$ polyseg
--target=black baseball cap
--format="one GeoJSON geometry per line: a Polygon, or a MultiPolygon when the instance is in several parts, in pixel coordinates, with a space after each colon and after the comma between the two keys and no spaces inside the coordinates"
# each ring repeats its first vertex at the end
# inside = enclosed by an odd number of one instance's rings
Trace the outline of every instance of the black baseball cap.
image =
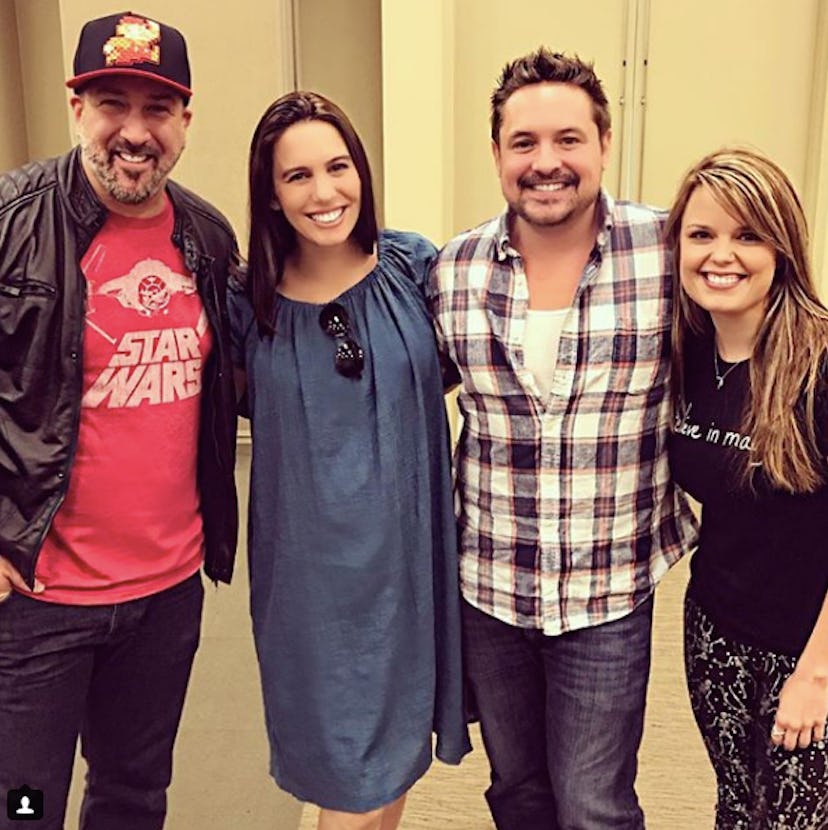
{"type": "Polygon", "coordinates": [[[187,99],[192,95],[189,64],[185,39],[178,30],[139,13],[124,12],[88,21],[82,28],[73,63],[74,76],[66,81],[66,86],[75,89],[95,79],[111,75],[130,75],[152,79],[171,87],[187,99]]]}

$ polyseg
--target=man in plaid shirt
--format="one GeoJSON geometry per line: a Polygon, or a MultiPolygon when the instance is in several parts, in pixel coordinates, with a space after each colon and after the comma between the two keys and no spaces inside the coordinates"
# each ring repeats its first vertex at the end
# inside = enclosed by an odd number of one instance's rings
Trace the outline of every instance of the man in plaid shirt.
{"type": "Polygon", "coordinates": [[[608,102],[591,65],[542,49],[506,65],[492,99],[492,146],[507,211],[449,242],[432,272],[430,296],[442,353],[459,370],[463,426],[457,453],[457,493],[461,547],[465,664],[492,770],[487,799],[498,830],[644,828],[644,819],[634,788],[650,661],[653,589],[660,578],[695,541],[695,524],[687,505],[671,484],[667,461],[669,343],[672,293],[660,211],[613,200],[600,186],[611,146],[608,102]]]}

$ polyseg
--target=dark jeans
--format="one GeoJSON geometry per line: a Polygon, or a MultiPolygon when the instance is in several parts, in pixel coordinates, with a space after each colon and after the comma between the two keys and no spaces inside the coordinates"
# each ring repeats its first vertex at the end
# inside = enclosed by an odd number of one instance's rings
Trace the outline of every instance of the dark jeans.
{"type": "Polygon", "coordinates": [[[77,739],[80,734],[82,751],[89,767],[80,820],[81,830],[157,830],[163,826],[166,810],[166,790],[171,780],[173,747],[193,660],[199,642],[203,587],[199,573],[181,583],[147,598],[106,606],[71,606],[41,602],[16,593],[0,605],[0,829],[15,830],[22,825],[5,818],[5,793],[24,784],[44,792],[44,820],[34,823],[39,830],[61,830],[63,822],[77,739]]]}
{"type": "Polygon", "coordinates": [[[634,788],[649,671],[653,599],[649,599],[627,616],[609,623],[549,637],[538,630],[509,626],[463,602],[464,654],[467,678],[477,704],[483,738],[491,767],[491,785],[485,794],[498,830],[641,830],[645,824],[634,788]]]}

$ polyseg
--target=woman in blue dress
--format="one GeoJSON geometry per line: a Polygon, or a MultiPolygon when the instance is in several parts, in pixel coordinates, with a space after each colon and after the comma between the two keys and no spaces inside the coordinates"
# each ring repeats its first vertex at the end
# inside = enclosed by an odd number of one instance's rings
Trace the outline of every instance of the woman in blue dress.
{"type": "Polygon", "coordinates": [[[253,443],[249,528],[251,610],[270,742],[272,775],[284,790],[321,807],[319,830],[392,830],[398,825],[406,792],[431,764],[433,732],[438,759],[457,764],[470,747],[463,717],[456,542],[451,492],[449,448],[440,365],[422,289],[435,248],[418,234],[377,230],[369,164],[362,144],[342,110],[318,94],[297,91],[278,99],[264,114],[253,136],[249,169],[251,224],[248,267],[229,297],[237,365],[243,375],[253,443]]]}

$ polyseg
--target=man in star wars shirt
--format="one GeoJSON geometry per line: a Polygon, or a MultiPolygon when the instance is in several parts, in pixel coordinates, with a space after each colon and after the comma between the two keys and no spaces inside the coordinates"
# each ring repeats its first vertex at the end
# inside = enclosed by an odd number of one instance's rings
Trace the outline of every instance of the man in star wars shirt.
{"type": "Polygon", "coordinates": [[[80,145],[63,157],[28,165],[0,176],[0,794],[25,785],[44,794],[43,828],[62,828],[77,737],[89,766],[80,822],[81,830],[155,830],[164,824],[173,745],[199,635],[203,592],[200,569],[214,580],[230,581],[236,542],[237,512],[234,483],[235,413],[224,304],[227,274],[237,246],[227,221],[211,206],[168,178],[185,146],[191,92],[186,43],[177,30],[137,14],[121,13],[88,22],[82,30],[68,87],[80,145]]]}

